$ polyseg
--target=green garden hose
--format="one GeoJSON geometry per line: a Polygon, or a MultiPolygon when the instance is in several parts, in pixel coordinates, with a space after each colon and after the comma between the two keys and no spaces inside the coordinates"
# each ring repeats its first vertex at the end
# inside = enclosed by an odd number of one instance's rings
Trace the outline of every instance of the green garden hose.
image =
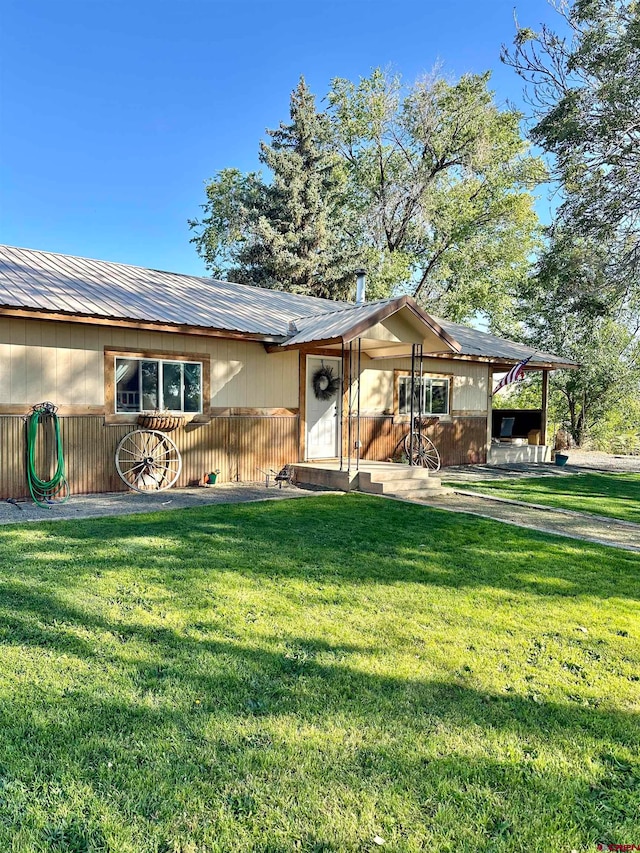
{"type": "Polygon", "coordinates": [[[42,507],[49,507],[54,503],[63,503],[68,499],[69,495],[68,483],[66,479],[62,441],[59,421],[56,412],[56,407],[49,403],[44,403],[33,407],[27,426],[27,476],[30,493],[35,503],[42,507]],[[56,467],[55,472],[50,480],[44,481],[37,476],[35,468],[35,461],[38,431],[39,424],[46,424],[47,419],[51,420],[55,436],[56,458],[56,467]]]}

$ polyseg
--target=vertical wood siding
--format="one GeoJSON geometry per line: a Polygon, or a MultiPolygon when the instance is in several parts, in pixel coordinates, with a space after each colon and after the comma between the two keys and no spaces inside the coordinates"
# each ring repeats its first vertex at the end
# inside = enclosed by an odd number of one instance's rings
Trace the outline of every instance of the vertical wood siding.
{"type": "MultiPolygon", "coordinates": [[[[186,426],[170,434],[182,453],[183,470],[177,486],[183,487],[198,481],[205,472],[220,470],[219,480],[249,482],[261,480],[260,468],[277,470],[284,465],[298,460],[298,416],[258,417],[215,417],[207,424],[186,426]]],[[[131,429],[127,426],[104,426],[102,418],[93,416],[68,416],[60,419],[65,457],[71,492],[75,494],[127,490],[116,472],[114,460],[117,443],[131,429]]],[[[486,423],[484,418],[455,418],[452,422],[436,424],[425,430],[440,452],[443,466],[486,462],[486,423]]],[[[27,497],[25,457],[26,438],[23,418],[14,416],[0,416],[0,499],[27,497]]],[[[407,430],[407,423],[393,423],[393,417],[361,417],[362,459],[387,460],[407,430]]],[[[43,461],[50,457],[50,448],[41,441],[37,452],[38,472],[42,476],[48,473],[43,461]]]]}
{"type": "MultiPolygon", "coordinates": [[[[276,417],[215,417],[208,424],[190,425],[170,434],[181,452],[184,468],[176,486],[182,487],[198,481],[205,472],[220,470],[219,481],[258,481],[263,477],[257,468],[280,468],[284,465],[298,460],[298,416],[276,417]]],[[[94,416],[60,417],[61,430],[68,480],[73,494],[127,490],[115,471],[115,449],[122,437],[132,430],[129,426],[103,426],[103,418],[94,416]]],[[[26,497],[28,493],[25,459],[26,447],[25,425],[21,417],[0,415],[0,499],[26,497]]],[[[43,477],[49,472],[45,461],[51,458],[50,448],[41,441],[37,451],[37,467],[39,476],[43,477]]]]}
{"type": "MultiPolygon", "coordinates": [[[[486,418],[464,418],[460,417],[450,422],[440,422],[425,429],[425,434],[432,440],[439,452],[443,466],[457,465],[486,462],[486,418]]],[[[360,436],[362,443],[362,458],[370,460],[383,461],[391,457],[397,445],[410,428],[407,423],[394,423],[392,417],[361,417],[360,436]]]]}

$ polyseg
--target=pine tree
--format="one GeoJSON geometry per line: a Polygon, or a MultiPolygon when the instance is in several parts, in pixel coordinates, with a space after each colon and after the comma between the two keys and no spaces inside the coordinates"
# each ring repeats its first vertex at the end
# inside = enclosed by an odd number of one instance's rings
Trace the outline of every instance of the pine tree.
{"type": "Polygon", "coordinates": [[[333,143],[328,115],[316,112],[315,99],[302,78],[290,96],[290,122],[268,132],[271,144],[261,143],[260,160],[271,175],[267,183],[259,173],[242,174],[235,169],[223,169],[207,186],[207,203],[203,205],[206,215],[200,220],[190,220],[190,226],[198,232],[192,240],[214,275],[243,283],[336,299],[353,298],[355,269],[363,264],[354,225],[355,217],[348,199],[345,167],[333,143]]]}
{"type": "Polygon", "coordinates": [[[260,284],[310,295],[338,298],[346,297],[353,285],[353,272],[358,264],[355,245],[345,240],[343,191],[344,177],[339,158],[331,148],[330,125],[327,116],[316,111],[315,99],[302,78],[291,96],[290,112],[291,122],[269,132],[271,144],[261,143],[260,159],[273,175],[272,182],[267,188],[264,208],[254,224],[253,239],[247,242],[239,258],[253,271],[260,284]]]}

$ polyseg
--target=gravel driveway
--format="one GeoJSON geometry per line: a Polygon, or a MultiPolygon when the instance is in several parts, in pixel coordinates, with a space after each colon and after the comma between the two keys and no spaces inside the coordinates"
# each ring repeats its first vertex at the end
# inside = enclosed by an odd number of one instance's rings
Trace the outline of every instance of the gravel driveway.
{"type": "Polygon", "coordinates": [[[609,454],[597,451],[583,451],[572,449],[567,451],[569,458],[569,464],[573,467],[610,472],[625,473],[640,473],[640,456],[626,456],[609,454]]]}
{"type": "Polygon", "coordinates": [[[227,484],[208,488],[197,488],[173,489],[159,493],[144,494],[128,492],[72,496],[67,503],[54,505],[49,508],[42,508],[31,502],[23,501],[16,503],[0,502],[0,524],[77,519],[162,511],[224,503],[236,503],[269,500],[282,500],[315,496],[319,492],[290,486],[265,488],[264,483],[227,484]]]}

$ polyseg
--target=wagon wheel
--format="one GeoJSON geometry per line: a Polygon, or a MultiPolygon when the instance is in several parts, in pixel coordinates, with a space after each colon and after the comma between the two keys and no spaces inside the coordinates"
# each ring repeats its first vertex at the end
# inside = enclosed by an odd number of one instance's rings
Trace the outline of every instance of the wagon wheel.
{"type": "Polygon", "coordinates": [[[126,435],[120,442],[116,450],[115,463],[119,476],[128,487],[138,492],[161,491],[168,489],[176,482],[181,472],[182,464],[181,455],[174,442],[163,432],[149,430],[136,430],[126,435]]]}
{"type": "Polygon", "coordinates": [[[438,450],[430,439],[423,435],[415,433],[410,433],[405,436],[404,443],[404,447],[407,458],[413,461],[414,465],[427,468],[432,471],[438,471],[441,466],[440,456],[438,450]]]}

